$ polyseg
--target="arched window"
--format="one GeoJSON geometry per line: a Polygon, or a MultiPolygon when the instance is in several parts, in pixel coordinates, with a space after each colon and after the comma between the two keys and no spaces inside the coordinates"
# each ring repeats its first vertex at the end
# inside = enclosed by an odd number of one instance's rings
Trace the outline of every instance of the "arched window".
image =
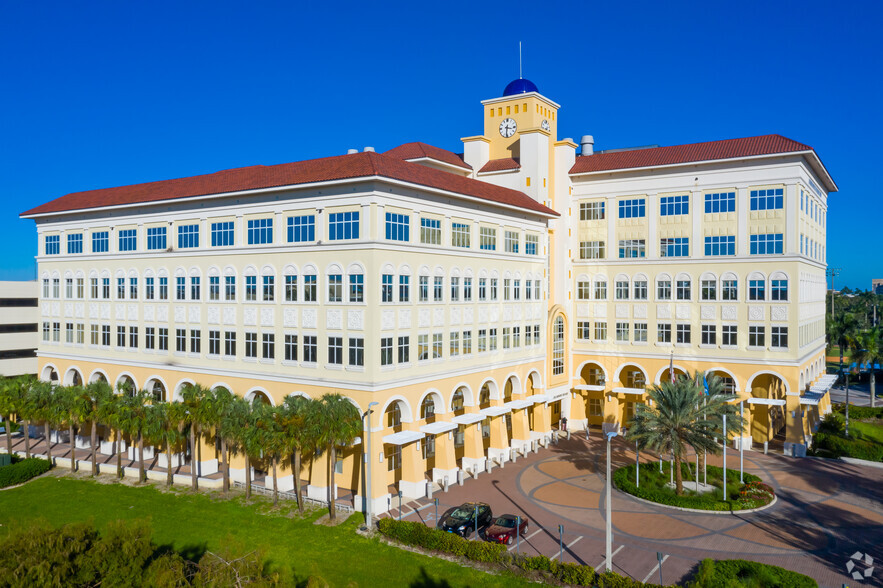
{"type": "Polygon", "coordinates": [[[427,419],[431,418],[435,416],[435,403],[431,394],[426,396],[426,397],[421,404],[421,419],[427,419]]]}
{"type": "Polygon", "coordinates": [[[385,413],[386,417],[387,426],[393,428],[401,425],[401,409],[398,401],[393,401],[387,408],[385,413]]]}
{"type": "Polygon", "coordinates": [[[490,391],[488,384],[484,384],[481,389],[480,394],[479,400],[479,404],[481,408],[486,408],[490,406],[490,402],[491,398],[490,391]]]}
{"type": "Polygon", "coordinates": [[[555,320],[553,326],[553,344],[552,371],[553,375],[560,375],[564,373],[565,366],[564,357],[565,348],[564,339],[564,321],[562,316],[558,316],[555,320]]]}
{"type": "Polygon", "coordinates": [[[464,410],[464,401],[465,403],[464,394],[462,388],[458,388],[454,394],[452,398],[451,406],[451,410],[455,412],[464,410]]]}

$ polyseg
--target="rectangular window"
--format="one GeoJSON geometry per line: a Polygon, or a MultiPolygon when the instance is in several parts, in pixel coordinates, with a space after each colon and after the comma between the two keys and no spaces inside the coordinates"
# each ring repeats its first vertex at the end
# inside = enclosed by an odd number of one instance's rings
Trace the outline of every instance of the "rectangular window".
{"type": "Polygon", "coordinates": [[[215,222],[211,224],[211,243],[212,247],[234,246],[234,221],[224,221],[222,222],[215,222]]]}
{"type": "Polygon", "coordinates": [[[197,301],[201,299],[201,280],[199,276],[192,276],[190,279],[190,299],[197,301]]]}
{"type": "Polygon", "coordinates": [[[342,302],[342,275],[338,274],[330,274],[328,277],[328,302],[342,302]]]}
{"type": "Polygon", "coordinates": [[[616,300],[629,300],[629,281],[615,281],[615,296],[616,300]]]}
{"type": "Polygon", "coordinates": [[[675,196],[666,196],[660,198],[660,216],[667,216],[684,215],[689,214],[689,195],[679,195],[675,196]]]}
{"type": "Polygon", "coordinates": [[[443,301],[443,277],[435,276],[433,283],[433,300],[437,302],[443,301]]]}
{"type": "Polygon", "coordinates": [[[721,299],[725,301],[734,301],[738,300],[738,289],[737,280],[722,280],[721,299]]]}
{"type": "Polygon", "coordinates": [[[671,280],[659,280],[657,283],[657,300],[671,300],[671,280]]]}
{"type": "Polygon", "coordinates": [[[329,240],[338,240],[359,239],[359,211],[348,212],[334,213],[329,214],[329,240]]]}
{"type": "Polygon", "coordinates": [[[303,346],[303,361],[309,363],[317,363],[317,337],[315,336],[307,335],[303,337],[304,341],[303,346]]]}
{"type": "Polygon", "coordinates": [[[245,332],[245,357],[250,358],[257,358],[257,333],[251,332],[245,332]]]}
{"type": "Polygon", "coordinates": [[[774,210],[783,208],[783,188],[773,189],[750,190],[750,210],[754,211],[761,210],[774,210]]]}
{"type": "Polygon", "coordinates": [[[460,286],[459,281],[461,280],[457,277],[450,277],[450,299],[453,303],[459,301],[460,286]]]}
{"type": "Polygon", "coordinates": [[[410,289],[409,288],[409,275],[399,275],[399,302],[408,302],[410,289]]]}
{"type": "Polygon", "coordinates": [[[236,297],[236,276],[225,276],[225,301],[235,301],[236,297]]]}
{"type": "Polygon", "coordinates": [[[538,236],[529,234],[525,236],[525,254],[530,255],[537,255],[538,251],[538,243],[539,239],[538,236]]]}
{"type": "Polygon", "coordinates": [[[262,244],[273,244],[273,218],[264,218],[262,219],[253,219],[247,221],[247,242],[249,245],[262,244]]]}
{"type": "Polygon", "coordinates": [[[643,258],[646,254],[645,240],[640,239],[619,240],[619,258],[643,258]]]}
{"type": "Polygon", "coordinates": [[[645,199],[641,198],[642,199],[636,199],[622,200],[618,202],[619,214],[619,219],[645,217],[645,199]]]}
{"type": "Polygon", "coordinates": [[[502,330],[502,349],[511,349],[511,328],[505,326],[502,330]]]}
{"type": "MultiPolygon", "coordinates": [[[[591,340],[591,321],[577,321],[577,338],[581,340],[591,340]]],[[[530,329],[526,329],[526,333],[530,333],[530,329]]],[[[526,337],[526,344],[530,344],[529,343],[526,337]]]]}
{"type": "Polygon", "coordinates": [[[421,218],[420,221],[421,226],[420,235],[420,242],[424,244],[441,245],[441,221],[437,219],[425,218],[421,218]]]}
{"type": "Polygon", "coordinates": [[[220,355],[220,331],[216,330],[209,330],[209,349],[208,351],[209,355],[220,355]]]}
{"type": "Polygon", "coordinates": [[[513,231],[504,231],[504,239],[505,251],[509,253],[519,253],[519,243],[520,241],[518,232],[513,231]]]}
{"type": "Polygon", "coordinates": [[[73,323],[66,323],[65,334],[65,342],[69,344],[73,344],[74,334],[74,327],[73,323]]]}
{"type": "Polygon", "coordinates": [[[158,334],[157,349],[161,351],[168,351],[168,328],[162,327],[158,329],[158,334]]]}
{"type": "Polygon", "coordinates": [[[646,300],[648,296],[648,285],[647,281],[643,280],[639,280],[634,282],[634,286],[633,291],[635,300],[646,300]]]}
{"type": "Polygon", "coordinates": [[[424,361],[429,359],[429,336],[426,334],[418,335],[418,361],[424,361]]]}
{"type": "Polygon", "coordinates": [[[579,281],[577,284],[577,300],[591,300],[591,282],[587,281],[579,281]]]}
{"type": "Polygon", "coordinates": [[[364,276],[361,274],[349,274],[349,302],[354,303],[360,303],[364,301],[364,276]]]}
{"type": "Polygon", "coordinates": [[[68,300],[73,298],[73,278],[65,278],[65,296],[68,300]]]}
{"type": "Polygon", "coordinates": [[[198,329],[190,329],[190,349],[191,353],[201,353],[201,331],[198,329]]]}
{"type": "Polygon", "coordinates": [[[590,416],[602,416],[602,399],[589,399],[589,412],[590,416]]]}
{"type": "Polygon", "coordinates": [[[472,277],[465,277],[463,280],[463,300],[467,302],[472,302],[472,277]]]}
{"type": "MultiPolygon", "coordinates": [[[[91,299],[99,299],[99,293],[98,278],[90,278],[90,293],[91,299]]],[[[48,280],[44,280],[44,285],[43,298],[49,298],[48,285],[48,280]]]]}
{"type": "Polygon", "coordinates": [[[246,301],[257,301],[257,276],[246,276],[246,286],[245,284],[246,301]]]}
{"type": "MultiPolygon", "coordinates": [[[[80,345],[84,344],[84,329],[85,325],[82,323],[76,323],[76,343],[80,345]]],[[[137,327],[133,327],[134,331],[136,335],[136,347],[137,345],[137,327]]]]}
{"type": "Polygon", "coordinates": [[[131,251],[135,251],[137,248],[137,229],[126,229],[124,230],[120,230],[118,234],[118,248],[120,252],[131,251]]]}
{"type": "Polygon", "coordinates": [[[487,329],[478,329],[478,337],[477,350],[479,353],[487,351],[487,329]]]}
{"type": "Polygon", "coordinates": [[[397,349],[398,359],[398,363],[401,364],[409,363],[410,359],[410,336],[399,336],[397,341],[398,345],[397,349]]]}
{"type": "Polygon", "coordinates": [[[287,217],[287,238],[288,242],[310,242],[315,241],[315,215],[301,215],[303,216],[287,217]]]}
{"type": "Polygon", "coordinates": [[[334,365],[343,365],[343,337],[328,337],[328,346],[327,363],[334,365]]]}
{"type": "Polygon", "coordinates": [[[224,355],[232,357],[236,355],[236,331],[225,331],[225,344],[224,355]]]}
{"type": "Polygon", "coordinates": [[[471,330],[463,331],[462,338],[462,351],[463,355],[467,355],[471,354],[472,350],[472,341],[471,330]]]}
{"type": "Polygon", "coordinates": [[[749,300],[756,301],[761,301],[765,300],[765,280],[749,280],[749,300]]]}
{"type": "Polygon", "coordinates": [[[716,280],[701,280],[701,296],[703,301],[714,301],[717,299],[716,290],[716,280]]]}
{"type": "Polygon", "coordinates": [[[716,213],[735,212],[735,192],[724,192],[720,193],[705,193],[705,213],[716,213]]]}
{"type": "Polygon", "coordinates": [[[212,301],[216,301],[220,300],[220,276],[209,276],[209,299],[212,301]]]}
{"type": "Polygon", "coordinates": [[[503,297],[504,301],[509,301],[511,298],[511,279],[507,278],[503,280],[503,297]]]}
{"type": "Polygon", "coordinates": [[[432,334],[432,353],[433,359],[438,359],[443,357],[443,334],[439,333],[432,334]]]}
{"type": "Polygon", "coordinates": [[[60,254],[60,235],[49,235],[45,237],[45,255],[56,255],[60,254]]]}
{"type": "Polygon", "coordinates": [[[737,346],[737,325],[723,325],[721,330],[722,334],[722,346],[729,346],[733,347],[737,346]]]}
{"type": "Polygon", "coordinates": [[[381,366],[392,365],[393,361],[393,337],[386,337],[381,339],[380,352],[381,366]]]}
{"type": "Polygon", "coordinates": [[[676,342],[680,344],[687,344],[691,343],[691,324],[676,324],[676,342]]]}
{"type": "Polygon", "coordinates": [[[677,238],[664,238],[660,240],[660,257],[685,257],[689,256],[689,238],[685,237],[679,237],[677,238]]]}
{"type": "Polygon", "coordinates": [[[788,280],[775,279],[771,281],[771,299],[775,301],[788,301],[788,280]]]}
{"type": "Polygon", "coordinates": [[[109,252],[109,231],[98,231],[92,233],[92,252],[94,253],[109,252]]]}
{"type": "Polygon", "coordinates": [[[605,249],[605,241],[585,241],[580,243],[580,259],[604,259],[606,254],[605,249]]]}
{"type": "Polygon", "coordinates": [[[393,274],[382,274],[381,285],[381,302],[386,303],[393,302],[393,274]]]}
{"type": "Polygon", "coordinates": [[[126,293],[125,278],[117,278],[117,299],[124,300],[126,293]]]}
{"type": "Polygon", "coordinates": [[[749,326],[749,341],[748,343],[749,347],[765,347],[765,326],[749,326]]]}
{"type": "Polygon", "coordinates": [[[691,282],[688,280],[678,280],[676,283],[676,294],[677,300],[691,300],[691,282]]]}
{"type": "Polygon", "coordinates": [[[67,234],[67,254],[78,254],[83,252],[83,233],[76,233],[74,234],[67,234]]]}
{"type": "Polygon", "coordinates": [[[594,299],[599,300],[607,300],[607,281],[596,281],[594,285],[594,299]]]}
{"type": "Polygon", "coordinates": [[[165,250],[167,247],[167,227],[149,227],[147,230],[147,250],[165,250]]]}
{"type": "Polygon", "coordinates": [[[597,341],[607,341],[608,326],[606,322],[596,322],[594,326],[594,339],[597,341]]]}
{"type": "Polygon", "coordinates": [[[625,322],[616,322],[616,342],[629,342],[629,323],[625,322]]]}
{"type": "Polygon", "coordinates": [[[660,323],[657,327],[657,342],[662,343],[671,343],[671,325],[667,323],[660,323]]]}
{"type": "Polygon", "coordinates": [[[305,302],[317,302],[317,275],[304,275],[304,288],[303,293],[305,302]]]}
{"type": "Polygon", "coordinates": [[[125,347],[126,343],[126,330],[125,326],[117,326],[117,347],[125,347]]]}
{"type": "Polygon", "coordinates": [[[735,255],[735,236],[706,236],[704,239],[705,248],[704,246],[706,256],[730,256],[735,255]]]}
{"type": "Polygon", "coordinates": [[[191,248],[199,248],[199,224],[193,224],[191,225],[184,225],[178,226],[178,249],[191,248]]]}
{"type": "Polygon", "coordinates": [[[176,329],[176,352],[186,352],[187,334],[186,329],[176,329]]]}
{"type": "Polygon", "coordinates": [[[458,356],[460,352],[460,345],[459,332],[455,331],[449,333],[449,354],[451,357],[458,356]]]}
{"type": "Polygon", "coordinates": [[[453,247],[470,248],[470,225],[468,224],[454,222],[451,226],[451,232],[452,242],[451,244],[453,247]]]}
{"type": "Polygon", "coordinates": [[[479,278],[478,297],[479,301],[485,301],[487,297],[486,278],[479,278]]]}
{"type": "Polygon", "coordinates": [[[717,329],[715,325],[701,325],[701,345],[716,345],[716,339],[717,329]]]}
{"type": "Polygon", "coordinates": [[[262,333],[262,358],[271,360],[275,359],[275,334],[271,333],[262,333]]]}
{"type": "Polygon", "coordinates": [[[775,326],[771,328],[771,347],[778,348],[788,348],[788,327],[783,327],[775,326]]]}
{"type": "Polygon", "coordinates": [[[647,342],[647,333],[648,329],[647,327],[647,323],[634,323],[634,342],[647,342]]]}
{"type": "Polygon", "coordinates": [[[298,354],[297,349],[298,342],[297,335],[287,334],[284,337],[284,355],[285,361],[297,361],[298,354]]]}
{"type": "Polygon", "coordinates": [[[497,328],[493,328],[489,329],[488,338],[488,351],[495,351],[497,348],[497,328]]]}
{"type": "Polygon", "coordinates": [[[480,250],[496,250],[496,229],[492,228],[482,227],[480,229],[480,250]]]}
{"type": "MultiPolygon", "coordinates": [[[[111,297],[110,278],[102,278],[102,299],[110,299],[111,297]]],[[[162,277],[161,280],[162,282],[162,277]]]]}
{"type": "MultiPolygon", "coordinates": [[[[155,349],[155,327],[145,327],[145,349],[155,349]]],[[[93,339],[94,339],[97,332],[95,325],[93,325],[93,331],[92,329],[93,339]]]]}
{"type": "Polygon", "coordinates": [[[176,279],[176,300],[186,300],[186,278],[182,276],[178,276],[176,279]]]}
{"type": "Polygon", "coordinates": [[[387,240],[402,241],[406,242],[410,240],[409,234],[410,222],[410,217],[407,215],[387,212],[385,215],[385,237],[387,240]]]}
{"type": "Polygon", "coordinates": [[[605,202],[586,202],[580,203],[580,221],[597,220],[605,220],[605,202]]]}
{"type": "Polygon", "coordinates": [[[779,234],[762,234],[750,235],[750,251],[751,255],[780,254],[783,252],[783,236],[780,232],[779,234]]]}

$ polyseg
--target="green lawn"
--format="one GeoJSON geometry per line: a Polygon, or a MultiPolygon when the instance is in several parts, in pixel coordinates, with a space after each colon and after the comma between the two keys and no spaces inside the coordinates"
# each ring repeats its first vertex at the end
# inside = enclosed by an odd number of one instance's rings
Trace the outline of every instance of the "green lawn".
{"type": "Polygon", "coordinates": [[[207,549],[214,551],[225,545],[237,545],[238,551],[263,550],[273,566],[292,569],[298,580],[305,580],[310,574],[321,577],[333,586],[429,586],[443,579],[453,586],[528,586],[528,581],[510,574],[495,576],[449,562],[404,551],[358,535],[354,531],[363,521],[362,515],[354,515],[346,523],[334,528],[311,524],[322,513],[316,512],[305,520],[290,518],[271,509],[264,499],[245,506],[240,499],[225,500],[203,494],[193,495],[182,491],[164,492],[152,487],[131,487],[116,483],[104,484],[85,479],[50,474],[17,488],[0,492],[0,536],[5,535],[12,523],[43,518],[55,526],[91,519],[99,529],[111,520],[149,518],[154,532],[154,541],[159,545],[169,544],[179,551],[193,550],[197,554],[207,549]]]}
{"type": "Polygon", "coordinates": [[[864,439],[875,442],[879,444],[883,444],[883,423],[879,420],[858,421],[851,419],[850,422],[850,429],[853,430],[858,431],[864,439]]]}

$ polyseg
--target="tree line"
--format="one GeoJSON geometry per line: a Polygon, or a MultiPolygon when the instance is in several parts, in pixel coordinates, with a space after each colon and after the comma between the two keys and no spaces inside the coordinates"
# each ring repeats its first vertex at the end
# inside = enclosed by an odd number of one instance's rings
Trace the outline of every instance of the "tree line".
{"type": "Polygon", "coordinates": [[[877,308],[883,300],[882,296],[869,291],[852,293],[846,288],[839,293],[833,295],[829,292],[827,300],[826,331],[829,351],[836,344],[839,348],[840,363],[847,357],[847,363],[870,364],[870,406],[875,407],[877,364],[883,364],[883,330],[878,323],[877,308]]]}
{"type": "Polygon", "coordinates": [[[300,475],[302,459],[315,457],[324,451],[328,461],[328,505],[330,518],[335,518],[334,497],[335,471],[338,449],[352,444],[362,431],[360,411],[341,394],[327,394],[317,399],[289,395],[281,406],[271,406],[256,398],[250,402],[221,387],[211,390],[198,384],[187,384],[182,388],[180,401],[164,402],[147,390],[135,390],[122,382],[115,391],[104,379],[84,385],[64,386],[38,380],[31,375],[12,378],[0,378],[0,414],[6,422],[5,432],[7,452],[12,453],[12,422],[23,426],[26,457],[31,457],[31,442],[27,432],[32,425],[43,426],[48,458],[52,462],[50,430],[68,430],[71,457],[71,470],[76,471],[75,447],[76,435],[88,432],[90,439],[91,476],[98,475],[98,426],[104,426],[112,431],[112,451],[116,458],[116,476],[123,477],[123,439],[136,448],[139,482],[146,481],[144,445],[151,445],[165,452],[168,460],[166,485],[171,486],[173,479],[172,456],[182,449],[188,439],[191,450],[191,488],[198,491],[197,440],[206,440],[218,448],[224,494],[230,490],[230,459],[235,454],[245,457],[246,499],[250,499],[252,491],[251,466],[256,463],[267,463],[272,470],[274,506],[278,503],[277,473],[281,463],[290,462],[299,511],[304,512],[300,475]]]}

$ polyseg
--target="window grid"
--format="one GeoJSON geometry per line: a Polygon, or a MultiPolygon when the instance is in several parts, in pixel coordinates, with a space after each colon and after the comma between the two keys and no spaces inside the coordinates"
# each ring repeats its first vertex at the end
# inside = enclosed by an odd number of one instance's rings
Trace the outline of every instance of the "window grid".
{"type": "Polygon", "coordinates": [[[408,215],[388,212],[385,215],[385,237],[387,240],[402,241],[406,242],[410,240],[409,233],[410,223],[410,219],[408,215]]]}
{"type": "Polygon", "coordinates": [[[441,221],[437,219],[425,218],[421,218],[420,221],[421,225],[420,236],[420,240],[422,244],[441,245],[441,221]]]}
{"type": "Polygon", "coordinates": [[[359,211],[351,211],[349,212],[333,213],[329,215],[329,240],[346,240],[359,238],[359,211]]]}
{"type": "Polygon", "coordinates": [[[178,237],[178,249],[189,248],[195,248],[199,247],[199,224],[193,224],[191,225],[182,225],[177,227],[178,237]]]}
{"type": "Polygon", "coordinates": [[[640,199],[620,200],[618,204],[619,217],[620,219],[627,218],[634,218],[645,217],[646,212],[645,207],[645,199],[640,199]]]}
{"type": "Polygon", "coordinates": [[[288,242],[310,242],[315,241],[315,215],[301,215],[303,216],[288,217],[287,222],[287,238],[288,242]]]}
{"type": "Polygon", "coordinates": [[[645,240],[641,239],[628,239],[619,241],[619,258],[643,258],[646,254],[645,240]]]}
{"type": "Polygon", "coordinates": [[[147,230],[147,250],[163,250],[167,249],[167,231],[166,227],[149,227],[147,230]]]}
{"type": "Polygon", "coordinates": [[[676,196],[666,196],[660,198],[660,216],[667,216],[684,215],[689,214],[689,195],[678,195],[676,196]]]}
{"type": "Polygon", "coordinates": [[[263,218],[261,219],[252,219],[247,221],[247,242],[249,245],[264,244],[272,244],[273,240],[273,218],[263,218]]]}
{"type": "Polygon", "coordinates": [[[685,257],[689,256],[689,238],[685,237],[678,237],[676,238],[664,238],[660,240],[660,257],[685,257]]]}
{"type": "Polygon", "coordinates": [[[709,193],[705,194],[705,214],[716,213],[735,212],[735,192],[722,192],[720,193],[709,193]]]}
{"type": "Polygon", "coordinates": [[[751,255],[779,254],[783,253],[783,234],[780,233],[776,234],[760,234],[750,235],[750,251],[751,255]]]}
{"type": "Polygon", "coordinates": [[[75,234],[67,234],[67,254],[78,254],[83,252],[83,233],[77,233],[75,234]]]}
{"type": "Polygon", "coordinates": [[[705,242],[705,256],[730,256],[735,255],[735,236],[706,236],[704,240],[705,242]]]}
{"type": "Polygon", "coordinates": [[[211,224],[211,247],[230,246],[234,245],[234,221],[224,221],[222,222],[216,222],[211,224]]]}
{"type": "Polygon", "coordinates": [[[783,188],[775,189],[750,190],[750,210],[754,211],[761,210],[774,210],[783,208],[783,188]]]}

